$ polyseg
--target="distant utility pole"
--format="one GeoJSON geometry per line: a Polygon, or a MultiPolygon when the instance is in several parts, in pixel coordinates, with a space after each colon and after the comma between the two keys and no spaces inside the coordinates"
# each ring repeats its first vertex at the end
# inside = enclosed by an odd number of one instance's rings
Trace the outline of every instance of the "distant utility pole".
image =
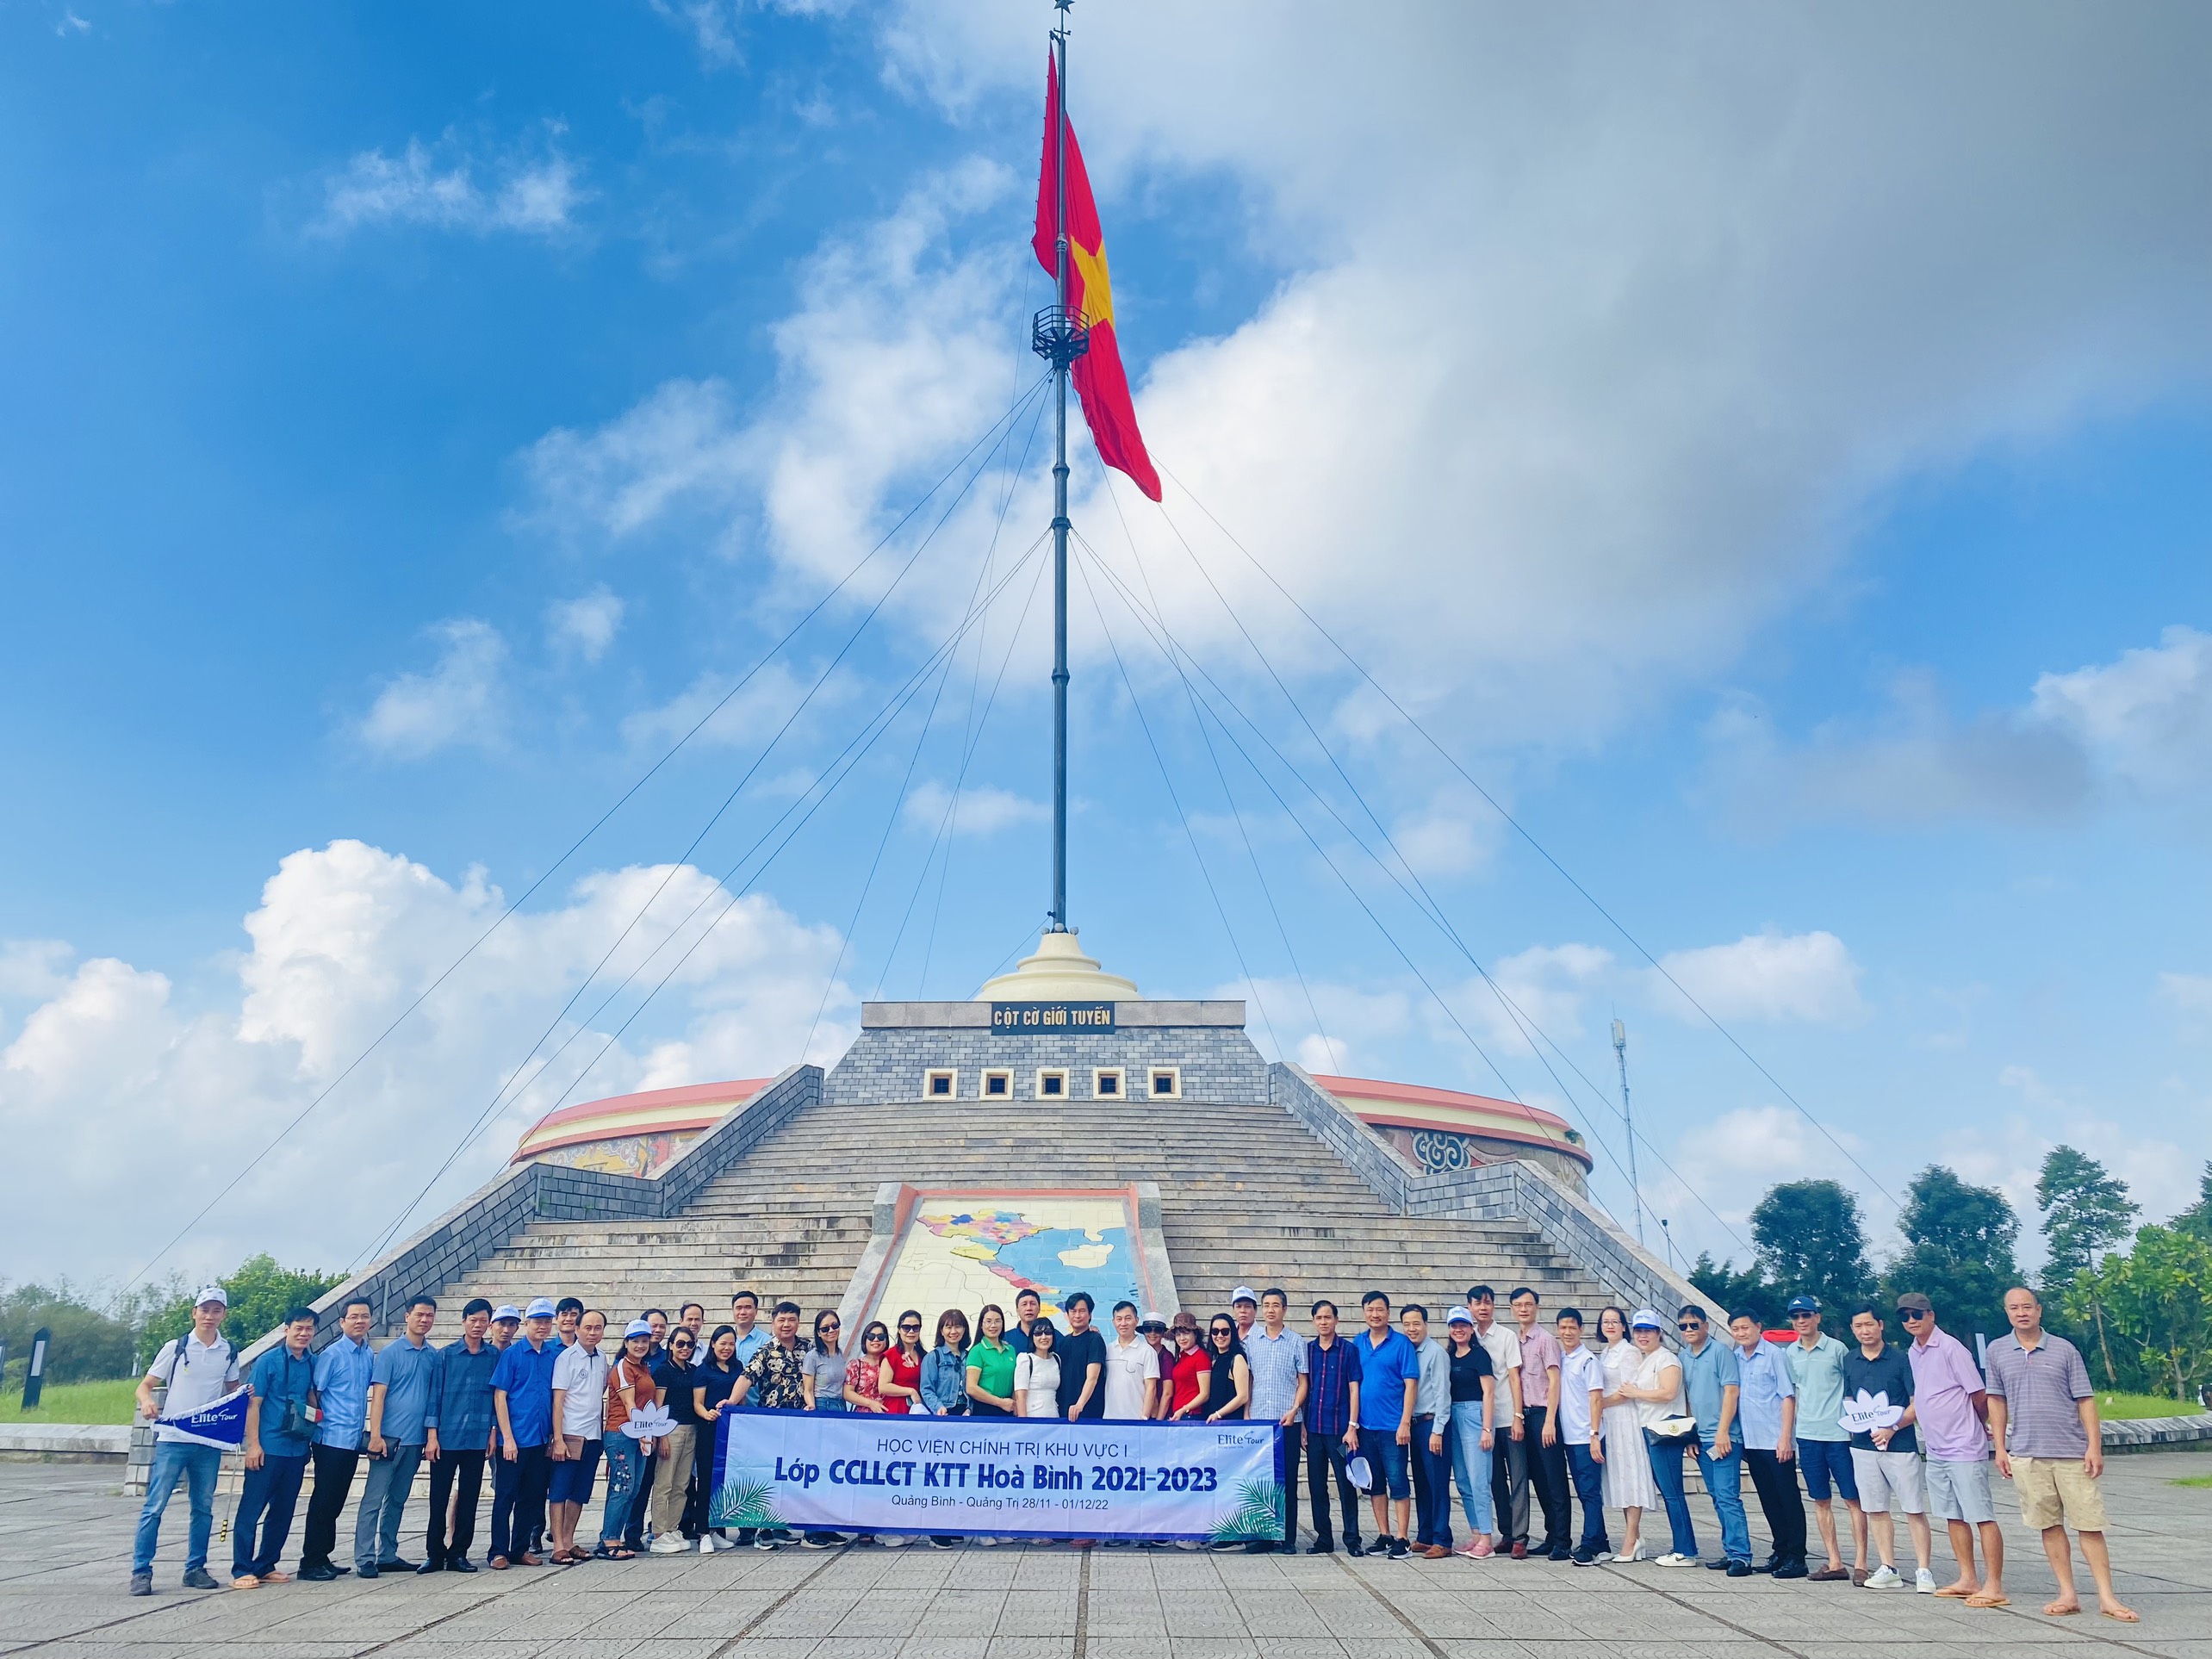
{"type": "Polygon", "coordinates": [[[1668,1219],[1662,1217],[1659,1221],[1662,1230],[1662,1238],[1669,1267],[1680,1271],[1673,1254],[1671,1242],[1671,1233],[1668,1219]]]}
{"type": "Polygon", "coordinates": [[[1612,1041],[1619,1065],[1623,1117],[1627,1135],[1629,1177],[1631,1182],[1636,1231],[1639,1245],[1645,1243],[1639,1184],[1637,1171],[1636,1138],[1633,1125],[1625,1056],[1627,1042],[1625,1024],[1616,1017],[1612,1023],[1612,1041]]]}

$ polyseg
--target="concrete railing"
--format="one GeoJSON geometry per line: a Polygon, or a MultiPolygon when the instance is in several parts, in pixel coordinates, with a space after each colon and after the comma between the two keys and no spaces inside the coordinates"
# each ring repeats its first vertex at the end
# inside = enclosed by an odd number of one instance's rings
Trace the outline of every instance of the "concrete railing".
{"type": "Polygon", "coordinates": [[[1632,1240],[1605,1213],[1539,1165],[1525,1160],[1500,1161],[1459,1171],[1425,1172],[1375,1133],[1355,1112],[1297,1066],[1278,1062],[1270,1067],[1271,1097],[1332,1149],[1396,1215],[1473,1219],[1516,1219],[1529,1224],[1547,1246],[1581,1267],[1631,1308],[1650,1305],[1668,1316],[1685,1302],[1701,1302],[1718,1322],[1725,1323],[1726,1311],[1632,1240]]]}

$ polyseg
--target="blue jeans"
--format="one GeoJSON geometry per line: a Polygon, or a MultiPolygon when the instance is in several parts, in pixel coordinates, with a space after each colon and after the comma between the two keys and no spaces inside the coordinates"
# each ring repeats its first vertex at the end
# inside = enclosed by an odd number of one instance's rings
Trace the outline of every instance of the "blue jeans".
{"type": "Polygon", "coordinates": [[[1393,1500],[1404,1501],[1412,1497],[1407,1448],[1396,1444],[1395,1429],[1374,1429],[1362,1426],[1358,1432],[1359,1454],[1369,1461],[1370,1481],[1368,1495],[1371,1497],[1385,1495],[1393,1500]]]}
{"type": "Polygon", "coordinates": [[[1472,1536],[1487,1538],[1494,1532],[1492,1493],[1492,1451],[1481,1447],[1482,1403],[1478,1400],[1453,1402],[1451,1416],[1451,1432],[1448,1438],[1452,1472],[1459,1489],[1461,1502],[1472,1536]]]}
{"type": "Polygon", "coordinates": [[[621,1544],[640,1488],[643,1462],[639,1449],[642,1443],[619,1430],[606,1436],[606,1485],[600,1543],[602,1547],[612,1548],[621,1544]]]}
{"type": "Polygon", "coordinates": [[[162,1515],[180,1479],[187,1483],[190,1513],[185,1573],[205,1568],[212,1530],[214,1494],[222,1453],[214,1447],[186,1443],[158,1441],[154,1447],[146,1496],[136,1529],[133,1575],[150,1573],[156,1550],[162,1515]]]}
{"type": "Polygon", "coordinates": [[[1730,1561],[1750,1562],[1752,1554],[1746,1513],[1740,1493],[1742,1476],[1742,1452],[1740,1445],[1733,1445],[1729,1455],[1722,1459],[1710,1456],[1700,1436],[1697,1453],[1699,1466],[1719,1521],[1724,1553],[1730,1561]]]}
{"type": "Polygon", "coordinates": [[[1588,1444],[1569,1443],[1565,1447],[1570,1478],[1582,1512],[1582,1529],[1578,1548],[1588,1552],[1610,1552],[1611,1545],[1606,1531],[1602,1489],[1602,1467],[1592,1456],[1588,1444]]]}
{"type": "Polygon", "coordinates": [[[404,1445],[388,1443],[385,1457],[370,1459],[363,1494],[357,1515],[354,1544],[356,1569],[396,1559],[402,1513],[425,1450],[422,1445],[404,1445]]]}
{"type": "Polygon", "coordinates": [[[1649,1460],[1667,1513],[1670,1530],[1670,1549],[1675,1553],[1695,1558],[1699,1553],[1689,1507],[1686,1500],[1681,1454],[1688,1443],[1661,1444],[1647,1442],[1649,1460]]]}
{"type": "Polygon", "coordinates": [[[233,1575],[262,1576],[276,1569],[290,1528],[308,1458],[305,1453],[295,1457],[265,1454],[262,1469],[246,1470],[233,1524],[233,1575]]]}

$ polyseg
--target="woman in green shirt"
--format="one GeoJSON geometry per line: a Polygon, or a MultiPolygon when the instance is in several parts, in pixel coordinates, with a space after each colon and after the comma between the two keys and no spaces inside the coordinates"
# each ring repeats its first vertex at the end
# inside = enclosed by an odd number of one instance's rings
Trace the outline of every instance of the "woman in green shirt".
{"type": "Polygon", "coordinates": [[[966,1393],[972,1404],[972,1415],[987,1417],[1005,1417],[1013,1415],[1013,1379],[1016,1354],[1004,1338],[1005,1314],[997,1304],[986,1304],[981,1311],[979,1322],[980,1336],[966,1355],[966,1393]]]}

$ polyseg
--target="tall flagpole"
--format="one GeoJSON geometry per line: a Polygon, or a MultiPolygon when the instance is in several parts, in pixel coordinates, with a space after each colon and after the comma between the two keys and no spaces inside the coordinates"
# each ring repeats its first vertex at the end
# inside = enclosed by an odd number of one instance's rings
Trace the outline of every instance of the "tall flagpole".
{"type": "Polygon", "coordinates": [[[1067,81],[1066,46],[1071,0],[1054,0],[1060,19],[1053,32],[1057,89],[1053,137],[1056,193],[1056,323],[1053,352],[1055,407],[1054,517],[1052,525],[1054,544],[1054,619],[1053,887],[1051,932],[1068,931],[1066,889],[1067,774],[1067,544],[1071,525],[1067,513],[1066,413],[1069,367],[1082,348],[1081,322],[1068,314],[1070,243],[1067,219],[1068,190],[1066,158],[1067,81]]]}

